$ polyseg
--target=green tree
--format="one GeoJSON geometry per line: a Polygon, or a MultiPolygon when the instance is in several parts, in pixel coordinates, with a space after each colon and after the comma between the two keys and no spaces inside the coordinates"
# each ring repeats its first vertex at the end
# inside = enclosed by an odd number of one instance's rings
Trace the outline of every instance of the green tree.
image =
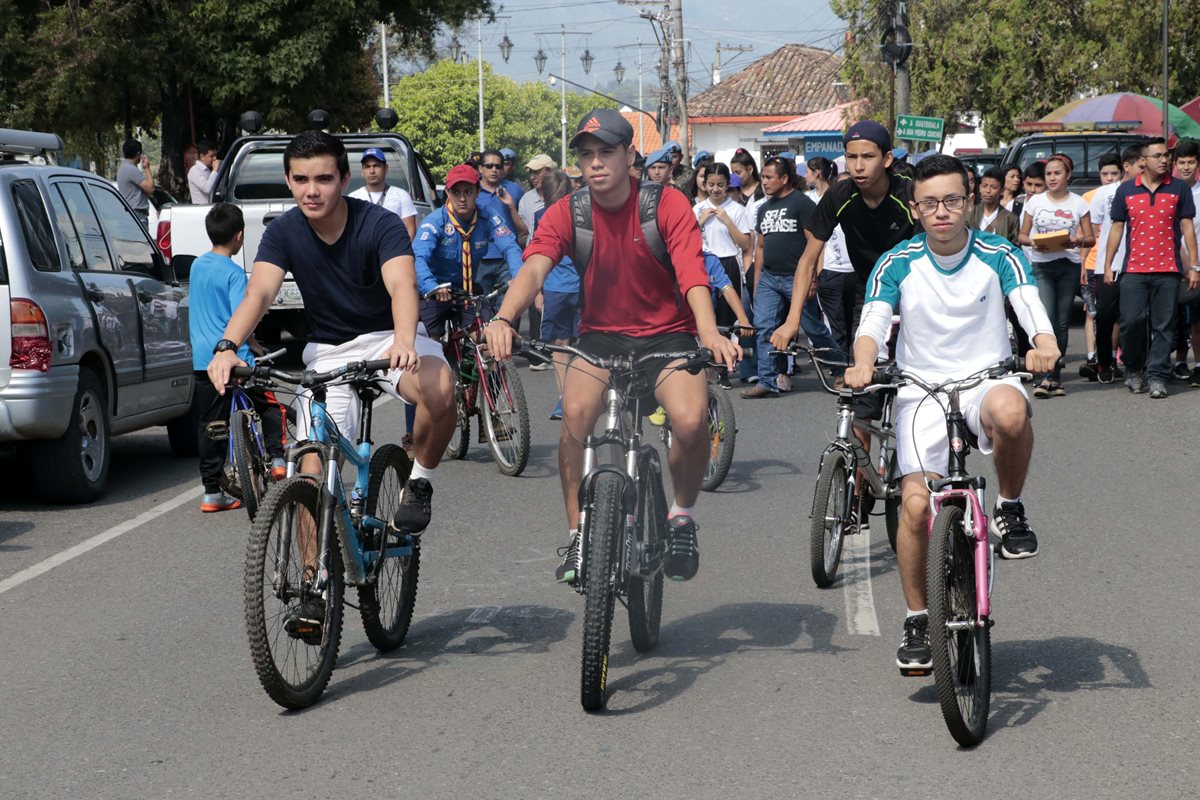
{"type": "MultiPolygon", "coordinates": [[[[434,174],[439,178],[478,148],[478,73],[476,64],[459,65],[445,58],[423,72],[402,78],[392,88],[392,106],[401,118],[398,128],[422,154],[434,174]]],[[[493,148],[509,147],[518,153],[522,162],[543,151],[558,161],[561,149],[560,120],[561,99],[559,93],[540,82],[521,84],[497,74],[484,63],[484,101],[486,146],[493,148]]],[[[568,136],[572,135],[579,119],[589,110],[599,107],[615,107],[615,103],[595,95],[567,92],[568,136]]]]}
{"type": "Polygon", "coordinates": [[[117,125],[160,129],[162,164],[159,178],[168,183],[182,175],[182,149],[195,138],[208,137],[225,146],[236,135],[238,114],[252,108],[261,112],[272,128],[297,131],[310,108],[325,108],[339,130],[367,127],[379,94],[363,44],[381,20],[388,20],[403,49],[430,53],[438,26],[457,26],[473,15],[493,13],[491,0],[238,0],[0,0],[0,125],[68,131],[106,131],[117,125]]]}
{"type": "MultiPolygon", "coordinates": [[[[1074,98],[1090,92],[1127,91],[1156,94],[1161,83],[1161,54],[1158,44],[1161,19],[1155,5],[1131,0],[978,0],[966,6],[957,0],[921,0],[909,3],[909,29],[915,44],[909,64],[911,79],[911,112],[944,118],[951,129],[966,111],[979,111],[990,143],[1014,138],[1016,122],[1037,119],[1074,98]]],[[[891,0],[831,0],[831,8],[847,21],[849,34],[843,75],[859,96],[869,98],[873,116],[887,123],[892,72],[879,58],[879,43],[891,17],[891,0]]],[[[1186,102],[1200,84],[1200,62],[1191,57],[1200,23],[1200,0],[1175,0],[1171,11],[1172,97],[1175,102],[1186,102]]]]}

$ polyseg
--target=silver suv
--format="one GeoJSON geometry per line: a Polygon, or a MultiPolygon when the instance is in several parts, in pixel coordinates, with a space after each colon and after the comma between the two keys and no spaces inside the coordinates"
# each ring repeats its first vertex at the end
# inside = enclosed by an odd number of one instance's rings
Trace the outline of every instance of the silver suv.
{"type": "Polygon", "coordinates": [[[194,388],[185,290],[178,285],[145,229],[109,181],[91,173],[52,165],[63,144],[58,135],[0,129],[0,444],[17,444],[20,453],[28,453],[36,486],[45,499],[56,502],[89,502],[103,493],[110,465],[110,436],[166,423],[172,448],[179,455],[195,455],[197,442],[194,414],[187,413],[194,388]]]}

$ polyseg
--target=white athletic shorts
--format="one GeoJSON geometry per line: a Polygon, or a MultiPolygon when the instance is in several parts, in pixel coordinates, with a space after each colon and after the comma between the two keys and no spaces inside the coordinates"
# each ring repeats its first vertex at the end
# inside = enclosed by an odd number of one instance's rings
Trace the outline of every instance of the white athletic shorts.
{"type": "MultiPolygon", "coordinates": [[[[318,372],[327,371],[354,361],[384,358],[394,339],[393,331],[381,331],[363,334],[343,344],[308,343],[301,354],[306,368],[318,372]]],[[[331,386],[327,389],[326,408],[330,419],[334,421],[339,431],[352,442],[356,438],[361,402],[351,386],[343,384],[331,386]]],[[[423,324],[419,323],[414,348],[424,364],[435,359],[446,363],[441,344],[428,337],[423,324]]],[[[291,403],[297,412],[296,434],[298,441],[307,438],[311,394],[305,391],[291,403]]],[[[397,383],[403,371],[398,369],[381,372],[379,385],[387,394],[402,400],[397,391],[397,383]]]]}
{"type": "MultiPolygon", "coordinates": [[[[899,390],[896,400],[895,428],[898,469],[900,475],[926,472],[946,476],[949,466],[949,446],[945,415],[948,402],[944,395],[930,397],[917,387],[905,386],[899,390]]],[[[968,427],[978,440],[978,451],[987,454],[993,452],[993,442],[983,432],[980,420],[981,407],[988,392],[1002,384],[1014,387],[1024,396],[1028,407],[1028,396],[1018,377],[1009,377],[997,380],[990,380],[960,394],[960,408],[968,427]]]]}

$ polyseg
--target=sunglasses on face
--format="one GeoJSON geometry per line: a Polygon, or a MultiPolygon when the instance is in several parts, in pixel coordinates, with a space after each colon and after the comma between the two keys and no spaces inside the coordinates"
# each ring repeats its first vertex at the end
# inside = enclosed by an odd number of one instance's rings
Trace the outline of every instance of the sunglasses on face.
{"type": "Polygon", "coordinates": [[[500,169],[503,165],[500,163],[483,163],[480,168],[489,169],[500,169]]]}

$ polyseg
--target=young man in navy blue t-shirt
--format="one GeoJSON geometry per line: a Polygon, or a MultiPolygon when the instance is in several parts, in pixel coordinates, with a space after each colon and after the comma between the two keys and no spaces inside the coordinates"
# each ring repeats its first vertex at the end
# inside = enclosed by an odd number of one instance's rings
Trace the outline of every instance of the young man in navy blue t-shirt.
{"type": "MultiPolygon", "coordinates": [[[[263,236],[244,299],[233,315],[208,369],[210,380],[223,393],[232,367],[244,363],[236,352],[274,300],[287,273],[291,272],[303,298],[310,333],[304,356],[306,368],[321,371],[354,361],[388,358],[392,367],[386,376],[386,391],[417,407],[416,459],[394,524],[416,534],[429,524],[433,473],[452,434],[456,420],[452,376],[439,345],[427,337],[419,321],[419,306],[411,241],[401,221],[394,214],[372,204],[343,196],[350,174],[345,148],[338,139],[320,131],[309,131],[296,136],[284,150],[285,177],[297,205],[270,224],[263,236]]],[[[359,399],[348,386],[330,386],[326,405],[339,430],[349,439],[356,434],[359,399]]],[[[315,456],[307,456],[300,469],[307,473],[320,472],[315,456]]]]}

